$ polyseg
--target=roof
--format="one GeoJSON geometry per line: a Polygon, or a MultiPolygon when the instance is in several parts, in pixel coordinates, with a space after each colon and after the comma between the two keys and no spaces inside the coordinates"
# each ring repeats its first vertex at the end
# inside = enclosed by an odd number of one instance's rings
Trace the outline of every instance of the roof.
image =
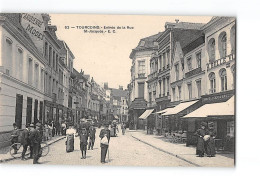
{"type": "Polygon", "coordinates": [[[200,30],[203,25],[204,27],[205,23],[197,23],[183,22],[178,22],[180,23],[175,23],[175,24],[174,28],[177,29],[175,28],[186,29],[193,29],[200,30]]]}
{"type": "Polygon", "coordinates": [[[198,38],[192,41],[182,48],[183,52],[184,55],[193,50],[204,43],[205,43],[205,37],[204,35],[200,35],[198,38]]]}
{"type": "Polygon", "coordinates": [[[128,92],[125,90],[123,90],[111,88],[110,91],[111,89],[111,96],[118,97],[127,97],[128,95],[127,96],[128,92]]]}
{"type": "Polygon", "coordinates": [[[156,39],[163,33],[161,32],[160,32],[156,34],[148,37],[142,38],[139,42],[136,48],[133,49],[130,55],[130,58],[132,58],[135,52],[138,51],[149,49],[156,49],[158,47],[155,42],[156,42],[156,39]]]}
{"type": "Polygon", "coordinates": [[[0,16],[6,17],[22,34],[31,44],[34,49],[38,51],[37,47],[34,44],[34,43],[30,37],[22,26],[20,22],[21,16],[23,14],[19,13],[0,13],[0,16]]]}

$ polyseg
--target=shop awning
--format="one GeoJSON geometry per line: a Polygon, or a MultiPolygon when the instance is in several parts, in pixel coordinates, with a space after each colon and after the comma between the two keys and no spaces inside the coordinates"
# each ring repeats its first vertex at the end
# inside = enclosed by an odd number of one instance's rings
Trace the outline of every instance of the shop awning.
{"type": "Polygon", "coordinates": [[[145,119],[155,110],[153,109],[148,109],[150,110],[146,110],[139,118],[140,119],[145,119]]]}
{"type": "Polygon", "coordinates": [[[202,106],[196,110],[190,113],[183,117],[181,118],[197,118],[201,117],[203,118],[211,116],[234,116],[234,96],[227,100],[229,101],[219,103],[207,104],[206,104],[202,106]]]}
{"type": "Polygon", "coordinates": [[[166,109],[170,109],[168,108],[163,110],[162,110],[158,112],[155,113],[157,114],[161,114],[166,112],[168,110],[166,109]]]}
{"type": "Polygon", "coordinates": [[[167,108],[169,109],[163,114],[162,114],[163,116],[172,115],[176,114],[187,108],[197,102],[199,101],[197,100],[194,101],[186,102],[181,103],[175,107],[171,108],[167,108]]]}

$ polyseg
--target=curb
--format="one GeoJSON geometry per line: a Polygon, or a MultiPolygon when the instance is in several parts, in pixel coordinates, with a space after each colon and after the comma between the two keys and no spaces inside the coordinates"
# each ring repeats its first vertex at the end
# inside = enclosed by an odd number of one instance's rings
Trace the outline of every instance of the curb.
{"type": "MultiPolygon", "coordinates": [[[[11,158],[4,159],[0,159],[0,163],[2,163],[16,159],[18,158],[9,157],[11,158]]],[[[50,145],[51,145],[67,137],[65,136],[62,137],[56,140],[52,141],[49,143],[47,144],[50,145]]],[[[20,158],[20,157],[19,156],[19,158],[20,158]]]]}
{"type": "Polygon", "coordinates": [[[172,153],[157,147],[138,138],[132,135],[131,136],[137,140],[146,144],[162,152],[166,153],[175,157],[184,161],[197,167],[202,167],[202,166],[188,160],[176,154],[174,154],[172,153]]]}

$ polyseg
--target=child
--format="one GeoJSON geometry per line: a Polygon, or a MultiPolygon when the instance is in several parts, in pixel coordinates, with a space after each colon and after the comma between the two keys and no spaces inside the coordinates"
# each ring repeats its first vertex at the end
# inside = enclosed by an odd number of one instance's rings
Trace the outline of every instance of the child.
{"type": "Polygon", "coordinates": [[[81,159],[86,159],[86,152],[87,146],[88,134],[86,129],[84,128],[82,128],[82,130],[80,134],[80,148],[82,155],[81,159]]]}

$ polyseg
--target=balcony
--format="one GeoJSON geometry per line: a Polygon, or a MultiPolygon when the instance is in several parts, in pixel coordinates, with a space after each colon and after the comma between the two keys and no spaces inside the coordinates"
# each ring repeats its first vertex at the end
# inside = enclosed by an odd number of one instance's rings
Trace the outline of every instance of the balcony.
{"type": "Polygon", "coordinates": [[[194,69],[186,73],[185,74],[185,78],[188,78],[194,75],[196,75],[202,72],[202,68],[200,67],[195,69],[194,69]]]}
{"type": "Polygon", "coordinates": [[[145,73],[139,73],[138,76],[138,78],[145,78],[145,73]]]}
{"type": "Polygon", "coordinates": [[[207,70],[209,70],[213,68],[224,64],[233,60],[235,60],[235,54],[229,54],[231,55],[227,55],[226,57],[219,59],[207,64],[207,70]]]}
{"type": "Polygon", "coordinates": [[[155,78],[157,78],[157,72],[155,72],[153,73],[148,75],[148,80],[155,78]]]}
{"type": "Polygon", "coordinates": [[[171,97],[170,99],[170,96],[163,96],[165,95],[161,96],[158,98],[156,98],[156,102],[166,101],[170,101],[171,97]]]}
{"type": "Polygon", "coordinates": [[[216,89],[214,87],[213,89],[209,89],[209,94],[212,94],[216,92],[216,89]]]}

